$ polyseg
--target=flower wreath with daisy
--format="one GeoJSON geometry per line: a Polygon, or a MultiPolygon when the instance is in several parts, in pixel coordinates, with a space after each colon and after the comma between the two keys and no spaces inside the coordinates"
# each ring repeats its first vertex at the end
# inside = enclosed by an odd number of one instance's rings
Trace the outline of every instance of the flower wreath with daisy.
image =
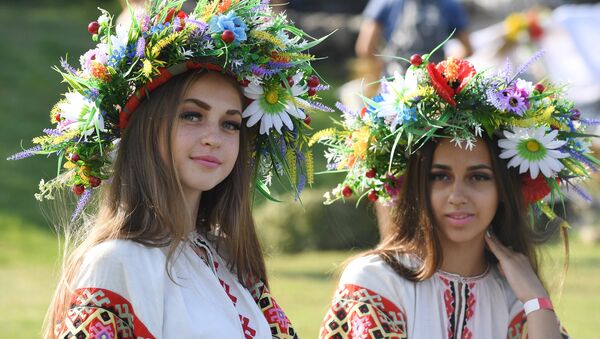
{"type": "Polygon", "coordinates": [[[556,216],[544,198],[551,194],[552,198],[564,198],[563,188],[571,189],[590,199],[578,184],[600,166],[600,161],[591,154],[589,138],[595,136],[584,133],[585,126],[600,124],[598,120],[583,118],[572,102],[564,97],[564,89],[547,82],[534,83],[518,78],[523,71],[540,56],[540,51],[514,73],[510,61],[498,72],[491,71],[479,72],[468,61],[450,58],[436,64],[428,62],[429,54],[412,56],[405,76],[396,73],[392,78],[380,80],[380,93],[372,98],[362,97],[366,106],[359,112],[352,111],[340,103],[336,105],[342,112],[343,120],[337,123],[342,127],[321,130],[311,138],[310,145],[319,142],[326,146],[327,172],[348,172],[342,182],[330,192],[325,193],[326,204],[356,195],[375,201],[390,203],[398,199],[408,158],[431,138],[450,138],[457,146],[472,149],[478,137],[486,133],[489,137],[498,136],[499,156],[507,161],[507,167],[517,167],[521,178],[524,201],[533,209],[544,212],[551,220],[556,216]]]}
{"type": "Polygon", "coordinates": [[[310,114],[317,111],[333,111],[319,102],[318,91],[327,89],[310,64],[316,58],[306,52],[324,39],[314,39],[289,22],[284,14],[273,14],[268,0],[200,0],[191,14],[181,11],[184,0],[151,0],[142,14],[130,8],[132,22],[130,26],[113,25],[113,16],[103,9],[98,20],[90,23],[87,28],[97,45],[79,57],[80,68],[76,69],[65,60],[61,60],[61,67],[55,67],[69,87],[64,96],[51,111],[50,119],[55,127],[44,130],[44,135],[33,139],[35,146],[12,156],[8,160],[16,160],[35,155],[56,155],[59,160],[57,178],[40,182],[40,192],[35,196],[38,200],[53,199],[55,190],[62,187],[70,187],[79,198],[78,210],[83,206],[95,189],[111,177],[111,155],[118,146],[121,134],[138,105],[156,88],[178,74],[194,69],[205,68],[224,72],[235,78],[241,85],[247,101],[242,115],[248,127],[256,126],[257,136],[253,140],[253,160],[257,172],[255,188],[272,200],[269,188],[272,176],[285,179],[297,196],[306,183],[311,184],[313,180],[312,155],[307,149],[310,114]]]}

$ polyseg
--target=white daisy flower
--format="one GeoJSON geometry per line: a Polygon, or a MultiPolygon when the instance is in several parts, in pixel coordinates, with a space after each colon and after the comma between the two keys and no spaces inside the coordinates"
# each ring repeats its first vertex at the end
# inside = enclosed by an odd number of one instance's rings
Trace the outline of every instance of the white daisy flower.
{"type": "Polygon", "coordinates": [[[248,116],[247,126],[250,127],[261,121],[259,132],[261,134],[268,134],[273,126],[280,133],[284,124],[289,130],[293,130],[294,126],[290,116],[299,119],[303,119],[307,116],[298,106],[299,103],[305,106],[310,105],[304,100],[297,97],[307,91],[306,86],[300,86],[299,83],[303,77],[303,73],[298,73],[293,78],[294,85],[289,90],[278,83],[271,84],[264,87],[251,82],[244,90],[244,95],[249,98],[254,100],[243,112],[242,117],[247,118],[248,116]]]}
{"type": "Polygon", "coordinates": [[[546,134],[544,126],[536,128],[521,128],[515,127],[514,132],[504,131],[503,133],[506,138],[498,141],[498,145],[504,150],[499,156],[504,159],[511,159],[508,164],[508,167],[519,167],[519,172],[522,173],[529,171],[532,179],[536,179],[540,171],[546,177],[553,177],[565,166],[557,159],[568,158],[569,154],[561,152],[556,149],[566,144],[567,140],[555,140],[558,131],[554,130],[546,134]]]}

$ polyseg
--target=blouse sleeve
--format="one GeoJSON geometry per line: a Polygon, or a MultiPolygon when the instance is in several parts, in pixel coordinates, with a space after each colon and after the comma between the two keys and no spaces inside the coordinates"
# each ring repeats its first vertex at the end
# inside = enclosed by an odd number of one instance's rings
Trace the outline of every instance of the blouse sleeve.
{"type": "Polygon", "coordinates": [[[357,285],[346,284],[339,287],[321,326],[320,338],[363,338],[367,337],[376,338],[407,338],[406,331],[406,316],[405,312],[389,300],[373,291],[357,285]]]}
{"type": "MultiPolygon", "coordinates": [[[[100,249],[95,248],[86,255],[74,284],[67,313],[57,330],[61,338],[117,338],[146,339],[155,338],[139,315],[142,308],[160,307],[152,302],[153,291],[156,285],[149,277],[151,272],[139,272],[144,270],[139,261],[143,261],[149,258],[131,253],[127,247],[142,245],[120,243],[117,247],[112,244],[102,244],[100,249]],[[146,295],[146,300],[141,299],[142,295],[146,295]]],[[[164,269],[164,265],[154,264],[164,269]]]]}
{"type": "Polygon", "coordinates": [[[267,286],[261,281],[253,286],[250,290],[251,295],[260,308],[269,325],[272,334],[272,338],[276,339],[283,338],[292,338],[297,339],[298,337],[290,321],[285,313],[277,303],[271,294],[267,286]]]}

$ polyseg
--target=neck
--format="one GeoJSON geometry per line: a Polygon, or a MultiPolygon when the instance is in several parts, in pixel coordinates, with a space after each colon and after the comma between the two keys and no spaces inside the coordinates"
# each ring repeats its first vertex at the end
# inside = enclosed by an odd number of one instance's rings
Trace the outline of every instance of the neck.
{"type": "Polygon", "coordinates": [[[197,221],[197,217],[199,209],[199,206],[201,198],[201,193],[203,192],[197,191],[184,191],[184,194],[187,210],[189,214],[191,224],[189,225],[189,229],[186,229],[186,233],[193,231],[197,221]]]}
{"type": "Polygon", "coordinates": [[[477,276],[484,273],[487,268],[487,262],[485,258],[485,246],[484,239],[482,238],[475,242],[458,244],[454,243],[442,242],[442,255],[443,259],[441,267],[441,270],[451,273],[466,277],[477,276]]]}

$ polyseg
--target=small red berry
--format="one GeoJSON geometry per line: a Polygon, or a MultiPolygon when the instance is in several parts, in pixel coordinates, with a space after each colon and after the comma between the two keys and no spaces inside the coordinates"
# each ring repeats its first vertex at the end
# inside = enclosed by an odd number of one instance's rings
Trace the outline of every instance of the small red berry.
{"type": "Polygon", "coordinates": [[[306,125],[310,125],[310,124],[312,120],[311,116],[310,115],[306,115],[305,120],[304,118],[304,122],[306,125]]]}
{"type": "Polygon", "coordinates": [[[377,201],[378,199],[378,195],[376,191],[375,190],[371,190],[368,195],[368,199],[373,202],[377,201]]]}
{"type": "Polygon", "coordinates": [[[539,83],[538,83],[534,86],[534,90],[540,93],[543,93],[545,89],[545,86],[543,84],[539,83]]]}
{"type": "Polygon", "coordinates": [[[374,178],[376,175],[376,170],[377,169],[373,168],[369,170],[368,170],[365,174],[367,178],[374,178]]]}
{"type": "Polygon", "coordinates": [[[319,86],[320,82],[319,78],[317,76],[313,75],[311,75],[307,80],[307,86],[313,88],[319,86]]]}
{"type": "Polygon", "coordinates": [[[101,183],[101,179],[93,176],[90,176],[89,178],[89,182],[91,187],[98,187],[101,183]]]}
{"type": "Polygon", "coordinates": [[[290,88],[291,87],[294,85],[294,81],[292,77],[287,77],[287,81],[290,88]]]}
{"type": "Polygon", "coordinates": [[[249,80],[245,79],[243,80],[242,80],[240,84],[241,84],[241,86],[245,87],[249,87],[248,86],[250,82],[249,80]]]}
{"type": "Polygon", "coordinates": [[[61,117],[61,115],[57,113],[54,118],[55,118],[56,121],[60,121],[61,117]]]}
{"type": "Polygon", "coordinates": [[[316,95],[317,92],[315,88],[314,87],[310,87],[308,90],[308,92],[307,92],[309,96],[313,96],[316,95]]]}
{"type": "Polygon", "coordinates": [[[221,35],[221,39],[226,43],[228,44],[232,43],[235,39],[235,35],[233,31],[229,30],[224,30],[221,35]]]}
{"type": "Polygon", "coordinates": [[[74,185],[72,188],[72,192],[78,196],[80,196],[85,191],[85,187],[83,185],[79,184],[78,185],[74,185]]]}
{"type": "Polygon", "coordinates": [[[80,160],[80,156],[77,154],[75,153],[71,155],[70,159],[72,162],[76,162],[80,160]]]}
{"type": "Polygon", "coordinates": [[[345,186],[342,191],[343,196],[347,198],[350,197],[353,193],[352,189],[348,186],[345,186]]]}
{"type": "Polygon", "coordinates": [[[93,21],[89,23],[87,28],[89,33],[92,34],[98,34],[99,28],[100,28],[100,24],[96,21],[93,21]]]}
{"type": "Polygon", "coordinates": [[[422,57],[418,54],[413,54],[410,59],[410,63],[415,66],[420,66],[423,62],[422,57]]]}

